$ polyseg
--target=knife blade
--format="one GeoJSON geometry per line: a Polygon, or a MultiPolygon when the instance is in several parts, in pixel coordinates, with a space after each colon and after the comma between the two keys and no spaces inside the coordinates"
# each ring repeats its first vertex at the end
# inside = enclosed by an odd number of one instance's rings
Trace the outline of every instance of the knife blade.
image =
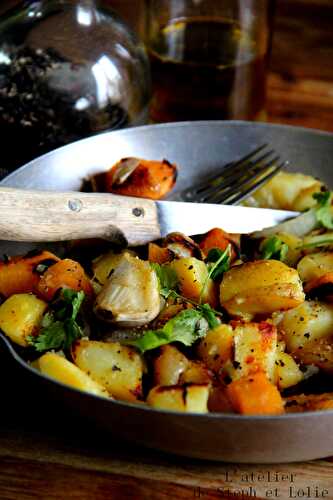
{"type": "Polygon", "coordinates": [[[141,245],[176,231],[191,235],[203,233],[214,227],[220,227],[229,232],[238,233],[246,233],[272,226],[295,216],[295,212],[234,206],[190,203],[171,201],[154,201],[146,199],[99,193],[40,191],[33,191],[0,187],[0,240],[40,242],[93,238],[101,238],[119,241],[126,240],[129,245],[141,245]]]}

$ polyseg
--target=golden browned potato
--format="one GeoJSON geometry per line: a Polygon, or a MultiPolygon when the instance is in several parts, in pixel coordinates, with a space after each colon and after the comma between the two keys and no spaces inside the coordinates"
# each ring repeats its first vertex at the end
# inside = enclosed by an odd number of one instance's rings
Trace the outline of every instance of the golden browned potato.
{"type": "Polygon", "coordinates": [[[234,332],[230,325],[223,324],[209,331],[206,335],[200,342],[198,346],[198,356],[207,366],[209,368],[218,374],[227,361],[233,361],[234,332]]]}
{"type": "Polygon", "coordinates": [[[317,341],[308,342],[305,346],[300,347],[292,353],[294,357],[301,362],[306,365],[313,365],[330,374],[333,374],[333,337],[316,339],[317,341]]]}
{"type": "Polygon", "coordinates": [[[256,314],[265,315],[270,315],[275,311],[291,309],[297,306],[303,302],[305,298],[298,272],[279,261],[273,260],[258,260],[253,262],[248,262],[232,268],[224,274],[220,289],[220,303],[227,310],[230,315],[249,319],[253,318],[256,314]]]}
{"type": "Polygon", "coordinates": [[[182,295],[189,299],[198,302],[200,301],[209,303],[212,307],[216,307],[218,301],[216,284],[210,279],[207,280],[208,276],[208,270],[206,265],[204,262],[193,257],[187,258],[180,258],[173,261],[170,266],[176,273],[179,280],[179,284],[182,295]]]}
{"type": "Polygon", "coordinates": [[[282,390],[293,386],[297,384],[303,380],[304,376],[302,372],[296,362],[291,355],[284,352],[278,352],[276,356],[275,366],[276,370],[275,371],[276,383],[279,389],[282,390]]]}
{"type": "Polygon", "coordinates": [[[318,278],[329,272],[333,272],[333,252],[317,252],[305,256],[298,262],[297,269],[299,274],[302,281],[305,282],[318,278]]]}
{"type": "Polygon", "coordinates": [[[34,364],[34,367],[40,370],[43,374],[47,375],[64,384],[89,393],[105,397],[110,397],[107,391],[102,385],[95,381],[83,371],[59,354],[48,352],[40,357],[34,364]]]}
{"type": "Polygon", "coordinates": [[[232,379],[236,380],[242,377],[258,371],[264,372],[272,382],[274,381],[275,369],[275,364],[277,349],[277,328],[268,322],[254,323],[240,323],[234,330],[234,357],[232,379]]]}
{"type": "Polygon", "coordinates": [[[154,379],[155,385],[167,386],[170,385],[177,385],[181,374],[187,369],[190,364],[189,360],[175,347],[171,345],[165,345],[160,348],[160,354],[154,361],[154,379]]]}
{"type": "Polygon", "coordinates": [[[307,411],[328,410],[333,410],[333,393],[324,393],[319,395],[300,395],[292,396],[285,398],[285,409],[287,413],[295,413],[307,411]]]}
{"type": "Polygon", "coordinates": [[[181,375],[179,380],[179,384],[190,384],[188,383],[197,384],[204,384],[211,383],[213,378],[213,374],[211,370],[208,369],[206,365],[202,362],[198,361],[192,361],[188,367],[181,375]]]}
{"type": "Polygon", "coordinates": [[[189,384],[191,385],[179,386],[156,386],[151,389],[147,397],[147,403],[154,408],[184,412],[195,413],[207,413],[208,411],[207,405],[209,394],[210,384],[189,384]]]}
{"type": "Polygon", "coordinates": [[[286,343],[287,349],[290,353],[299,348],[304,348],[306,344],[313,341],[317,341],[322,338],[326,338],[331,336],[333,331],[333,306],[316,301],[306,301],[297,307],[284,313],[282,319],[278,325],[278,328],[286,343]]]}
{"type": "Polygon", "coordinates": [[[36,333],[40,325],[44,313],[47,307],[47,303],[32,294],[22,293],[24,294],[15,294],[8,298],[0,307],[0,329],[15,343],[24,347],[28,346],[27,337],[36,333]]]}
{"type": "Polygon", "coordinates": [[[312,196],[316,192],[320,192],[323,185],[321,182],[311,176],[298,173],[293,173],[281,171],[262,187],[259,189],[244,202],[247,206],[282,209],[289,210],[302,211],[315,205],[316,203],[312,196]]]}
{"type": "Polygon", "coordinates": [[[117,399],[128,401],[136,401],[142,397],[142,377],[144,369],[144,363],[142,357],[134,348],[115,342],[106,343],[106,342],[83,340],[78,340],[72,347],[72,355],[74,363],[94,380],[101,385],[106,388],[109,393],[117,399]]]}

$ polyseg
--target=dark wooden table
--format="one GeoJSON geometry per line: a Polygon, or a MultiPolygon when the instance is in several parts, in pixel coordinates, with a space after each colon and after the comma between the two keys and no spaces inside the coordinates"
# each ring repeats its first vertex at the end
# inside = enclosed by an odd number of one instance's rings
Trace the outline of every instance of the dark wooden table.
{"type": "MultiPolygon", "coordinates": [[[[2,361],[0,367],[1,392],[0,415],[0,500],[14,500],[117,499],[154,500],[196,498],[210,499],[277,498],[284,500],[291,498],[322,498],[333,499],[333,463],[330,459],[300,464],[264,466],[244,466],[210,463],[168,456],[120,442],[79,421],[72,415],[64,414],[61,408],[53,409],[52,402],[46,401],[38,405],[39,395],[12,383],[10,372],[2,361]]],[[[278,5],[271,68],[268,83],[268,108],[270,121],[333,131],[333,0],[279,0],[278,5]]],[[[138,0],[109,0],[132,24],[136,25],[138,0]]],[[[13,0],[2,0],[0,11],[17,2],[13,0]]]]}

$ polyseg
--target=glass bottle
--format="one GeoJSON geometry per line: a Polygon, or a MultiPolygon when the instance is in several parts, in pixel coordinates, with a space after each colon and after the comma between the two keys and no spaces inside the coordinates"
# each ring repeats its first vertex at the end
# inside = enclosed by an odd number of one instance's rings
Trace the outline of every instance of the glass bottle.
{"type": "Polygon", "coordinates": [[[94,0],[42,0],[23,2],[0,19],[0,133],[2,149],[2,174],[13,169],[50,150],[78,139],[106,130],[146,123],[150,93],[149,63],[143,46],[125,23],[111,9],[98,5],[94,0]]]}

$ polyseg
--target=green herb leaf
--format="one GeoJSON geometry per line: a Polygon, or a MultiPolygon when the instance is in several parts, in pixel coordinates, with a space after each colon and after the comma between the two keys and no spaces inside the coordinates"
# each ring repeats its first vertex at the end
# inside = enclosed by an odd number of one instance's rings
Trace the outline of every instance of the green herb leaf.
{"type": "Polygon", "coordinates": [[[313,197],[317,202],[317,206],[314,208],[317,220],[322,226],[328,229],[333,229],[332,206],[332,193],[328,191],[313,193],[313,197]]]}
{"type": "Polygon", "coordinates": [[[207,332],[209,328],[208,322],[200,311],[193,309],[189,309],[181,312],[166,323],[162,329],[156,330],[147,330],[139,339],[124,342],[128,345],[132,345],[139,349],[142,353],[172,342],[180,342],[187,346],[191,345],[198,339],[204,336],[207,332]]]}
{"type": "Polygon", "coordinates": [[[76,339],[82,337],[83,332],[81,327],[76,320],[85,297],[84,291],[77,292],[71,289],[63,289],[60,298],[54,302],[53,306],[58,308],[45,314],[41,323],[41,330],[37,336],[29,336],[27,339],[28,343],[34,347],[39,352],[46,351],[52,349],[63,349],[68,350],[76,339]]]}
{"type": "Polygon", "coordinates": [[[265,260],[272,259],[278,260],[283,262],[287,256],[288,250],[288,245],[281,240],[281,239],[276,236],[272,236],[264,241],[261,247],[261,258],[265,260]]]}
{"type": "Polygon", "coordinates": [[[218,248],[214,248],[210,250],[207,256],[206,260],[208,264],[208,278],[207,282],[210,278],[216,281],[230,268],[231,248],[229,244],[224,251],[218,248]]]}
{"type": "Polygon", "coordinates": [[[198,311],[201,312],[201,313],[206,320],[208,324],[210,329],[214,329],[215,328],[221,324],[220,320],[217,318],[216,313],[211,307],[209,304],[205,303],[197,306],[198,311]]]}
{"type": "Polygon", "coordinates": [[[164,298],[168,298],[177,286],[178,282],[177,274],[174,270],[167,266],[162,266],[156,263],[151,263],[151,266],[154,270],[158,278],[160,286],[160,293],[164,298]]]}

